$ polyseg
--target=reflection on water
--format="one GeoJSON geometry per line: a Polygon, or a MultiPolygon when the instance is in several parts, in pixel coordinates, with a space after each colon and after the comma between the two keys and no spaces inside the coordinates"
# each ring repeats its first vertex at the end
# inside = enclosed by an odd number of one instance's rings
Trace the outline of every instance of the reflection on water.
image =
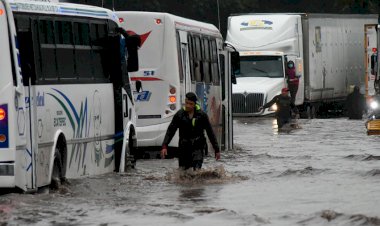
{"type": "Polygon", "coordinates": [[[328,225],[340,226],[380,225],[380,163],[379,150],[380,136],[367,136],[363,121],[353,121],[345,119],[325,119],[299,120],[300,129],[294,129],[287,133],[278,133],[276,121],[271,116],[262,118],[239,118],[234,121],[234,137],[235,149],[223,153],[220,162],[210,157],[205,159],[204,168],[198,171],[179,171],[177,159],[162,159],[139,160],[135,169],[122,174],[111,174],[75,180],[70,180],[71,184],[55,193],[46,194],[9,194],[0,196],[0,225],[139,225],[216,225],[220,226],[239,225],[276,225],[280,226],[311,225],[323,226],[328,225]]]}

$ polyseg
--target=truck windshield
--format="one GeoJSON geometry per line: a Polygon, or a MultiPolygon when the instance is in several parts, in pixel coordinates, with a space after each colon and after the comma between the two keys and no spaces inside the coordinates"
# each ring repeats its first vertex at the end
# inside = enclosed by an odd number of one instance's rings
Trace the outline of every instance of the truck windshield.
{"type": "Polygon", "coordinates": [[[264,77],[277,78],[284,77],[283,72],[283,64],[281,56],[240,56],[240,73],[236,73],[236,77],[264,77]]]}

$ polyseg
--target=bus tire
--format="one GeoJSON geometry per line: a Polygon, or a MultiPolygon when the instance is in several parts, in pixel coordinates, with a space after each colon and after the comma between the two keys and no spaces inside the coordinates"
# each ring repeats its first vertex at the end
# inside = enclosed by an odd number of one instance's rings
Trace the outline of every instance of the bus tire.
{"type": "Polygon", "coordinates": [[[54,190],[58,190],[61,187],[63,175],[62,177],[62,169],[63,169],[61,156],[60,152],[58,148],[56,148],[55,151],[54,156],[53,167],[52,172],[50,185],[50,189],[54,190]]]}

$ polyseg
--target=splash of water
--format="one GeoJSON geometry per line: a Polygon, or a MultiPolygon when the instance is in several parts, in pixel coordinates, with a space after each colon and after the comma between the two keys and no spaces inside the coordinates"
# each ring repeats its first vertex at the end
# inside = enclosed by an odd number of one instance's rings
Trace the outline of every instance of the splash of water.
{"type": "Polygon", "coordinates": [[[217,184],[229,182],[236,180],[246,180],[247,178],[237,175],[232,174],[227,172],[223,166],[215,166],[217,167],[212,167],[196,170],[195,171],[191,169],[187,170],[183,170],[177,169],[167,173],[166,180],[173,183],[184,184],[217,184]]]}

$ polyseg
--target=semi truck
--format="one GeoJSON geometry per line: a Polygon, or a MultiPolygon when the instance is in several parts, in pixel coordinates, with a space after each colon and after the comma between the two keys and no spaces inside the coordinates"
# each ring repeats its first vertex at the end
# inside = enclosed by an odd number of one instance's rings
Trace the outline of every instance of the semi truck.
{"type": "Polygon", "coordinates": [[[286,62],[292,60],[295,64],[296,74],[299,79],[298,91],[295,100],[295,104],[303,115],[314,118],[316,111],[327,111],[329,106],[344,106],[345,99],[355,85],[361,86],[361,93],[367,92],[369,86],[368,77],[371,72],[368,68],[368,63],[373,50],[368,51],[369,43],[365,28],[371,28],[377,24],[378,15],[372,14],[318,14],[296,13],[284,13],[280,14],[255,14],[233,15],[228,18],[228,28],[226,40],[226,44],[231,45],[240,53],[240,71],[236,73],[237,84],[233,85],[233,111],[235,116],[249,116],[262,115],[274,112],[275,108],[259,112],[259,107],[272,99],[274,95],[279,94],[282,87],[287,86],[287,81],[285,71],[286,62]],[[273,68],[281,63],[282,69],[278,66],[277,70],[284,74],[274,76],[272,72],[273,68]],[[277,53],[278,58],[273,58],[273,53],[277,53]]]}

